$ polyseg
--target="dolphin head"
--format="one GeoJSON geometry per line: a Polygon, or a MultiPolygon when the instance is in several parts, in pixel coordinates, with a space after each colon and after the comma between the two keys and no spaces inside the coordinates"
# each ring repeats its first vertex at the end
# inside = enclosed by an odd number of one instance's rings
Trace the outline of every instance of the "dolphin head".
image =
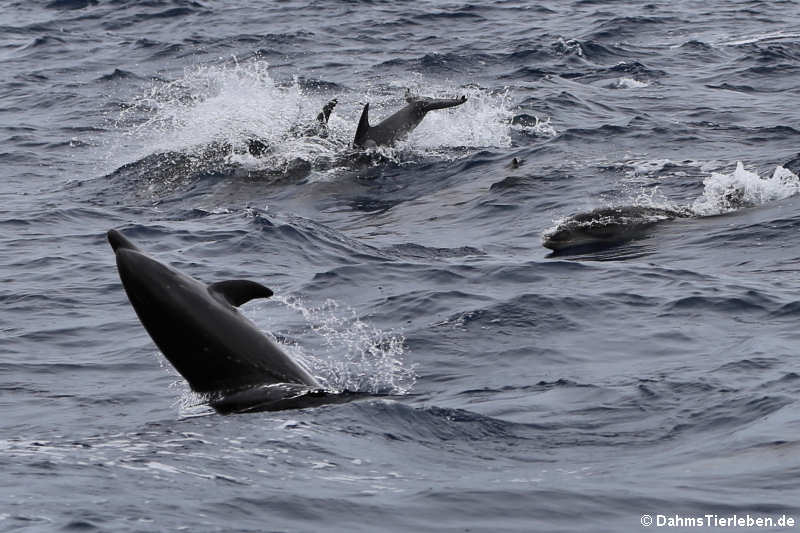
{"type": "Polygon", "coordinates": [[[212,389],[205,378],[207,373],[191,360],[202,351],[201,336],[196,333],[205,330],[199,310],[209,306],[203,293],[207,293],[205,285],[151,258],[142,252],[116,230],[112,230],[108,232],[108,240],[115,252],[119,276],[130,302],[141,322],[161,351],[178,371],[185,377],[194,390],[203,391],[212,389]]]}
{"type": "Polygon", "coordinates": [[[107,236],[109,242],[115,252],[121,249],[125,249],[138,250],[136,246],[118,231],[113,229],[108,231],[107,236]]]}
{"type": "Polygon", "coordinates": [[[163,305],[162,299],[168,300],[173,298],[161,298],[182,283],[193,282],[198,285],[203,285],[198,282],[151,258],[142,252],[129,240],[118,231],[113,229],[107,232],[107,237],[111,246],[115,253],[118,270],[122,283],[136,309],[136,301],[144,300],[163,305]]]}
{"type": "Polygon", "coordinates": [[[545,233],[542,236],[543,246],[552,250],[557,251],[570,246],[575,233],[558,227],[553,230],[545,233]]]}

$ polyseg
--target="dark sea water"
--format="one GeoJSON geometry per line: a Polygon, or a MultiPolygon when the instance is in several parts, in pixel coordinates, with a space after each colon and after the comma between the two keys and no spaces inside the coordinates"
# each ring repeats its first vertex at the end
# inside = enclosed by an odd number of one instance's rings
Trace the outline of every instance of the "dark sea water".
{"type": "Polygon", "coordinates": [[[0,531],[645,531],[641,515],[800,518],[800,164],[792,161],[800,150],[800,3],[793,1],[654,1],[330,2],[0,1],[0,531]],[[370,393],[360,401],[300,410],[225,416],[214,413],[161,356],[128,304],[104,232],[117,227],[152,255],[206,282],[247,277],[274,289],[275,298],[247,303],[242,311],[331,389],[370,393]],[[699,215],[658,225],[640,239],[608,249],[552,257],[541,236],[567,215],[617,205],[680,207],[699,215]],[[400,107],[407,91],[428,96],[468,96],[463,106],[431,113],[407,141],[354,159],[347,154],[362,105],[370,101],[373,123],[400,107]],[[338,99],[327,140],[288,135],[333,97],[338,99]],[[255,134],[275,147],[268,158],[256,158],[235,149],[255,134]],[[746,206],[736,209],[725,200],[731,187],[743,192],[746,206]]]}

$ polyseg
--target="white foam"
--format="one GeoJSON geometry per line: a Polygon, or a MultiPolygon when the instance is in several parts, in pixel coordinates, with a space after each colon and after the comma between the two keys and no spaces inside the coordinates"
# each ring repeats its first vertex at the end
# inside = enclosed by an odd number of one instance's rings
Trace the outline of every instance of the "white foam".
{"type": "Polygon", "coordinates": [[[683,178],[711,172],[724,167],[728,164],[722,161],[702,161],[690,160],[676,161],[665,159],[630,159],[621,164],[613,164],[612,168],[624,169],[625,181],[651,183],[653,179],[665,179],[677,177],[683,178]]]}
{"type": "Polygon", "coordinates": [[[579,41],[575,39],[569,39],[565,40],[563,37],[559,37],[558,41],[552,47],[559,53],[563,55],[575,55],[579,57],[584,57],[584,52],[579,41]]]}
{"type": "Polygon", "coordinates": [[[686,211],[686,209],[674,203],[665,195],[661,191],[659,186],[649,188],[641,188],[634,198],[633,205],[640,207],[650,207],[660,209],[664,209],[677,212],[686,211]]]}
{"type": "Polygon", "coordinates": [[[166,151],[181,151],[218,142],[235,143],[254,135],[269,140],[277,140],[302,118],[314,117],[323,104],[321,100],[303,95],[297,85],[279,87],[270,76],[266,62],[256,60],[243,63],[200,65],[185,69],[183,76],[173,82],[156,82],[134,101],[119,117],[117,124],[127,138],[143,155],[166,151]]]}
{"type": "Polygon", "coordinates": [[[704,193],[692,203],[691,209],[695,213],[702,216],[726,213],[740,208],[753,206],[790,197],[800,192],[800,178],[790,171],[778,165],[770,177],[761,177],[757,173],[746,170],[741,162],[737,162],[736,168],[731,174],[714,173],[704,180],[704,193]]]}
{"type": "Polygon", "coordinates": [[[540,119],[538,116],[534,116],[535,120],[534,124],[530,125],[530,124],[525,125],[523,124],[513,126],[516,130],[537,136],[546,137],[554,137],[558,135],[556,128],[551,123],[551,118],[540,119]]]}
{"type": "MultiPolygon", "coordinates": [[[[423,151],[434,149],[464,147],[476,148],[483,147],[511,147],[511,131],[510,122],[513,117],[508,90],[502,93],[488,93],[477,88],[470,88],[459,93],[467,96],[467,102],[454,108],[429,112],[423,121],[409,136],[406,146],[423,151]]],[[[457,96],[450,88],[447,97],[457,96]]]]}
{"type": "Polygon", "coordinates": [[[623,89],[636,89],[648,87],[650,83],[644,81],[640,81],[633,78],[621,77],[617,81],[614,88],[623,89]]]}
{"type": "Polygon", "coordinates": [[[760,42],[787,39],[796,39],[800,37],[800,33],[778,31],[775,32],[751,35],[752,36],[746,36],[735,39],[720,42],[717,44],[724,46],[735,46],[760,42]]]}

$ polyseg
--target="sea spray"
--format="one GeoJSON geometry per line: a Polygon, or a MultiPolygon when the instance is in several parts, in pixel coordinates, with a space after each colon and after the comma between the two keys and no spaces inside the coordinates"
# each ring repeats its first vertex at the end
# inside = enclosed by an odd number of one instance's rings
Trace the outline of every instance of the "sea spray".
{"type": "Polygon", "coordinates": [[[694,213],[701,216],[721,214],[739,209],[743,207],[750,207],[790,197],[800,192],[800,180],[797,175],[781,166],[777,166],[770,177],[761,177],[757,173],[746,170],[741,162],[737,162],[736,168],[731,174],[714,173],[703,181],[704,191],[702,195],[693,202],[691,208],[694,213]]]}
{"type": "Polygon", "coordinates": [[[311,339],[307,342],[294,342],[278,339],[286,351],[296,360],[308,368],[326,389],[337,392],[347,391],[377,394],[405,394],[412,388],[416,380],[415,366],[405,362],[405,337],[394,331],[384,331],[363,321],[353,309],[329,299],[320,304],[312,304],[299,297],[291,296],[274,296],[267,305],[272,305],[277,302],[292,311],[300,314],[311,339]]]}

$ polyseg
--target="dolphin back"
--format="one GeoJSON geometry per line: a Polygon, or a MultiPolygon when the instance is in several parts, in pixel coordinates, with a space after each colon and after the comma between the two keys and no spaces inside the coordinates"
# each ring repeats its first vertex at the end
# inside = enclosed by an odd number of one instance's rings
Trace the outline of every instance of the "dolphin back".
{"type": "Polygon", "coordinates": [[[645,235],[650,228],[656,224],[678,218],[685,218],[691,216],[691,212],[686,210],[639,206],[623,206],[619,207],[600,208],[587,212],[573,215],[561,221],[558,226],[546,231],[542,236],[543,246],[555,251],[601,245],[605,247],[629,241],[645,235]]]}

